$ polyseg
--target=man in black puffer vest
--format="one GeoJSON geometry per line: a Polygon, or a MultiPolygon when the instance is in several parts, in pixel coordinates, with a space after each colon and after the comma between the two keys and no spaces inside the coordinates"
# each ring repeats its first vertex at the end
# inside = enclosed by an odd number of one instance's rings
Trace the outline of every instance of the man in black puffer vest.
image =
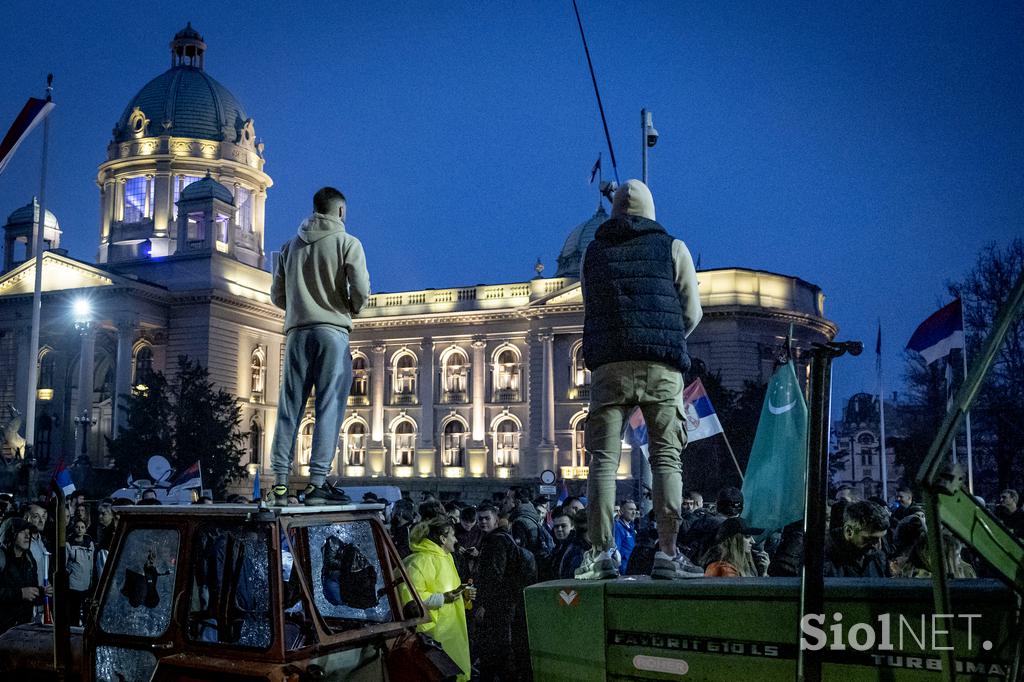
{"type": "Polygon", "coordinates": [[[617,576],[620,560],[613,538],[613,513],[616,471],[619,463],[624,423],[635,406],[640,406],[648,429],[653,483],[653,499],[659,538],[651,577],[671,579],[698,575],[678,553],[676,543],[682,495],[681,452],[686,442],[683,418],[683,375],[690,363],[685,340],[702,318],[695,267],[687,247],[655,221],[654,201],[647,186],[636,180],[628,180],[614,195],[611,218],[600,226],[584,255],[581,279],[585,306],[583,349],[585,364],[592,372],[590,407],[585,430],[586,451],[591,455],[588,486],[590,548],[575,575],[580,579],[603,579],[617,576]]]}

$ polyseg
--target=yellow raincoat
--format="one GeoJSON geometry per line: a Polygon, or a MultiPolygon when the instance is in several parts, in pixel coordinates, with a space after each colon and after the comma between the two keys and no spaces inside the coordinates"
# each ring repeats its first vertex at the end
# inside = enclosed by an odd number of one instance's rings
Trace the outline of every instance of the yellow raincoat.
{"type": "MultiPolygon", "coordinates": [[[[410,545],[412,553],[403,560],[411,582],[428,609],[431,621],[418,626],[418,631],[426,633],[440,643],[445,651],[464,672],[457,678],[461,682],[469,679],[471,666],[464,600],[460,598],[446,605],[439,597],[445,592],[453,590],[462,583],[451,555],[445,552],[443,548],[431,540],[425,538],[410,545]],[[439,607],[430,608],[439,601],[443,602],[439,607]]],[[[405,602],[411,601],[411,597],[406,591],[406,586],[402,585],[402,597],[405,602]]]]}

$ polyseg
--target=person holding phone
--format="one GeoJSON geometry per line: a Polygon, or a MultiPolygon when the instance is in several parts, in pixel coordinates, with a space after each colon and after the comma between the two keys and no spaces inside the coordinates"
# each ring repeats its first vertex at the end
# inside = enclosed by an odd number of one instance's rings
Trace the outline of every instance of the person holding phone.
{"type": "Polygon", "coordinates": [[[14,518],[10,528],[10,546],[5,550],[0,551],[0,633],[4,632],[15,625],[32,622],[34,606],[42,603],[43,596],[52,596],[52,586],[41,587],[38,579],[36,563],[31,553],[30,548],[33,536],[33,528],[28,521],[20,518],[14,518]]]}
{"type": "MultiPolygon", "coordinates": [[[[448,655],[463,671],[458,678],[459,682],[468,680],[471,672],[471,664],[464,602],[476,599],[476,588],[462,582],[452,556],[456,543],[454,527],[447,516],[442,515],[416,524],[410,534],[411,554],[403,560],[412,586],[420,596],[426,607],[431,620],[416,629],[436,639],[448,655]]],[[[413,600],[404,584],[401,588],[403,600],[407,602],[413,600]]]]}

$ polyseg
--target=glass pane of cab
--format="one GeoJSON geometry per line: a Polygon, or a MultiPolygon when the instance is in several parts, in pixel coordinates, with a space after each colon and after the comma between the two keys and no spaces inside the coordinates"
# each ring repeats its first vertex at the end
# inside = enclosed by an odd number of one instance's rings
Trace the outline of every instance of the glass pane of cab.
{"type": "Polygon", "coordinates": [[[145,637],[159,637],[165,633],[170,622],[176,573],[179,539],[178,531],[171,529],[134,529],[124,539],[114,570],[113,583],[103,603],[99,625],[105,633],[145,637]]]}
{"type": "Polygon", "coordinates": [[[335,633],[375,624],[394,622],[390,600],[384,587],[384,579],[370,521],[354,521],[301,528],[310,561],[308,579],[312,588],[314,605],[335,633]]]}
{"type": "Polygon", "coordinates": [[[188,637],[195,641],[226,644],[245,647],[266,648],[270,646],[272,634],[269,575],[270,557],[268,527],[249,524],[227,525],[219,523],[200,526],[194,534],[189,595],[188,637]]]}

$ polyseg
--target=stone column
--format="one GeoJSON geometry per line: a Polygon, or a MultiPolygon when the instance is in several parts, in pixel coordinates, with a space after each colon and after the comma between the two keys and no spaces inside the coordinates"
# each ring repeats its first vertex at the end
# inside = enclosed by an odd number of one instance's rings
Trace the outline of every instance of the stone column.
{"type": "Polygon", "coordinates": [[[472,387],[472,417],[470,443],[467,449],[468,460],[467,464],[471,475],[476,476],[492,475],[492,468],[487,456],[485,416],[486,388],[486,366],[485,359],[486,341],[483,336],[475,336],[471,344],[472,350],[471,371],[472,387]]]}
{"type": "Polygon", "coordinates": [[[372,474],[376,472],[381,476],[390,471],[383,442],[384,436],[384,422],[385,378],[386,369],[385,362],[386,345],[382,343],[374,343],[371,348],[372,352],[371,379],[372,405],[370,431],[370,442],[367,448],[367,458],[368,472],[372,474]]]}
{"type": "Polygon", "coordinates": [[[418,397],[421,407],[421,420],[417,435],[419,439],[417,457],[417,475],[427,471],[427,465],[429,461],[429,472],[440,477],[442,472],[439,452],[434,443],[434,346],[433,339],[428,336],[423,339],[421,343],[420,363],[418,379],[418,397]]]}
{"type": "MultiPolygon", "coordinates": [[[[538,336],[541,342],[542,352],[542,371],[541,420],[541,441],[538,447],[538,455],[536,461],[537,472],[547,469],[555,470],[557,454],[557,448],[555,438],[555,404],[553,354],[553,334],[549,329],[541,331],[538,336]]],[[[521,475],[529,475],[536,472],[522,471],[521,475]]]]}
{"type": "Polygon", "coordinates": [[[127,413],[124,407],[125,395],[130,393],[131,389],[132,367],[132,349],[135,339],[136,320],[133,316],[116,319],[117,335],[114,400],[113,407],[113,437],[117,436],[121,427],[127,427],[127,413]]]}
{"type": "Polygon", "coordinates": [[[84,425],[77,425],[75,448],[75,458],[81,456],[90,457],[89,441],[91,430],[92,408],[94,388],[93,384],[95,345],[95,327],[93,322],[77,324],[81,340],[79,364],[78,391],[75,406],[72,412],[72,418],[79,418],[87,420],[84,425]]]}

